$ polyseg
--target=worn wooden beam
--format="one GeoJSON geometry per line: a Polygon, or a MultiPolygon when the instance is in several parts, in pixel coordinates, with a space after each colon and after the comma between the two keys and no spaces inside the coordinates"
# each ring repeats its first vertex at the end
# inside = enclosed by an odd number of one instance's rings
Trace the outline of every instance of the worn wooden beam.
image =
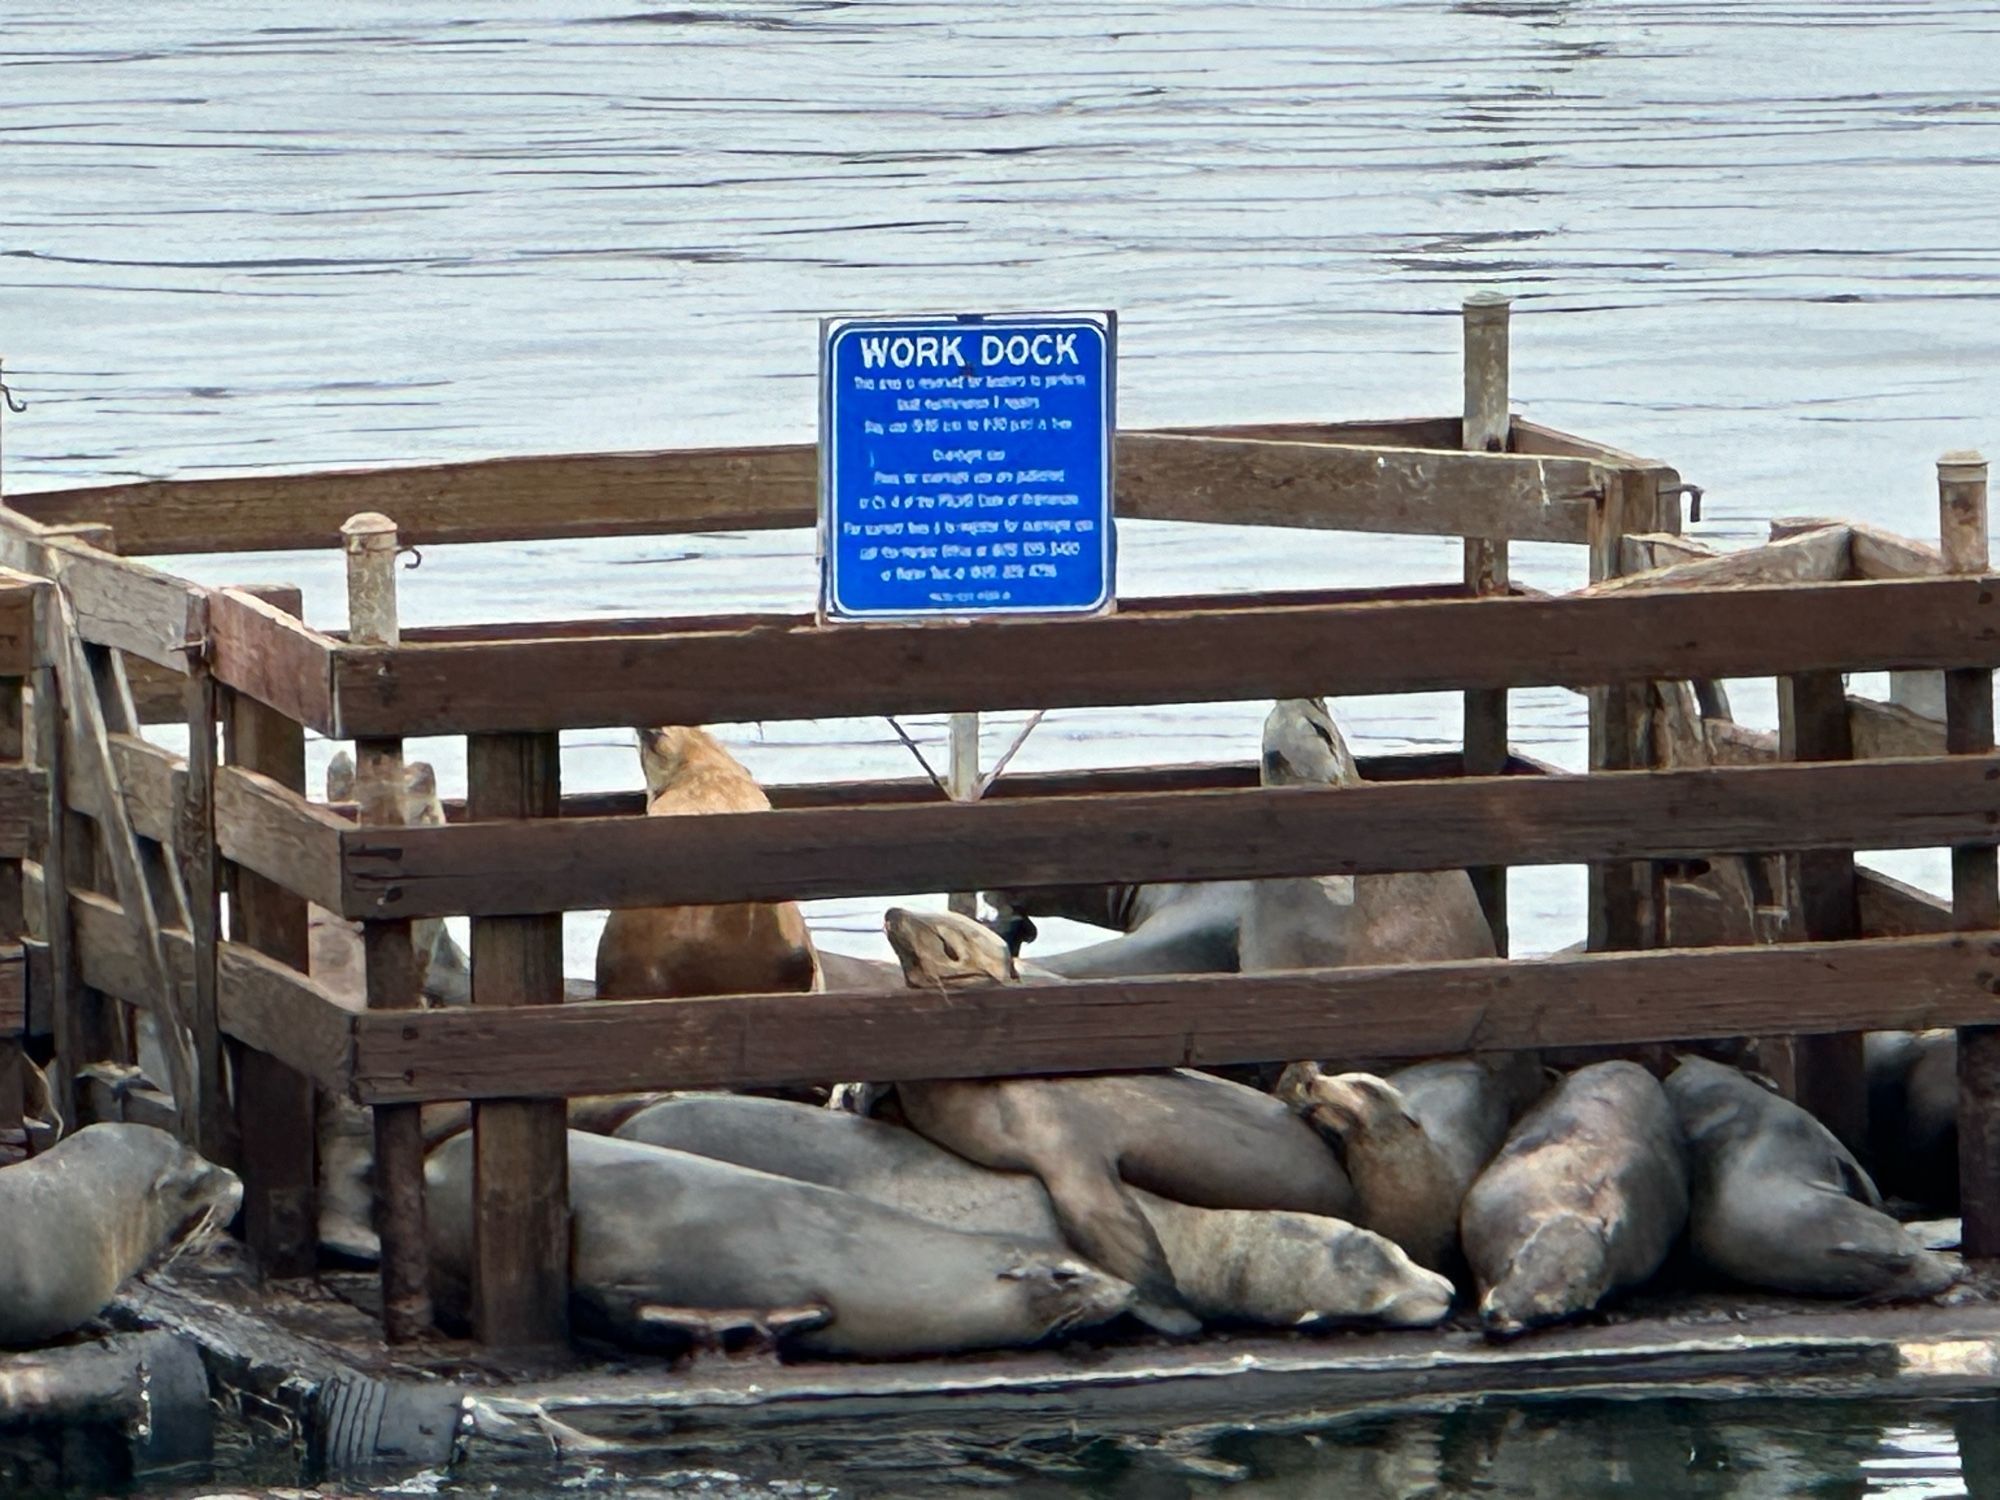
{"type": "MultiPolygon", "coordinates": [[[[1866,1145],[1867,1100],[1861,1033],[1857,1031],[1800,1038],[1795,1044],[1795,1099],[1855,1151],[1866,1145]]],[[[1788,761],[1851,761],[1853,753],[1843,679],[1839,672],[1796,674],[1779,681],[1780,755],[1788,761]]],[[[1855,937],[1860,929],[1852,849],[1823,849],[1795,854],[1797,906],[1790,930],[1805,941],[1831,941],[1855,937]]]]}
{"type": "Polygon", "coordinates": [[[212,671],[220,683],[265,704],[324,734],[331,727],[331,678],[333,641],[248,589],[224,589],[210,600],[209,630],[213,649],[212,671]]]}
{"type": "Polygon", "coordinates": [[[1991,979],[2000,933],[1933,938],[1396,966],[1291,973],[1094,981],[951,990],[627,1001],[362,1016],[356,1024],[355,1096],[365,1102],[576,1094],[660,1088],[742,1088],[856,1075],[881,1080],[1220,1065],[1296,1057],[1379,1058],[1882,1027],[1921,1029],[2000,1014],[1991,979]]]}
{"type": "Polygon", "coordinates": [[[1420,783],[714,814],[693,821],[631,817],[346,830],[339,914],[360,919],[392,911],[402,918],[926,892],[965,887],[1267,877],[1690,857],[1752,850],[1920,847],[1950,843],[1987,824],[2000,756],[1546,777],[1517,776],[1420,783]]]}
{"type": "MultiPolygon", "coordinates": [[[[242,1232],[268,1274],[282,1278],[308,1277],[317,1269],[318,1229],[315,1096],[312,1079],[268,1031],[260,1035],[241,1009],[242,991],[224,973],[219,1000],[222,1027],[244,1044],[236,1049],[237,1107],[245,1197],[242,1232]]],[[[245,840],[272,821],[259,814],[245,830],[245,802],[256,804],[259,787],[268,785],[267,805],[282,791],[303,802],[305,784],[304,729],[296,720],[244,693],[225,688],[221,701],[226,765],[217,768],[216,805],[218,851],[231,862],[230,936],[304,979],[310,967],[307,901],[284,883],[290,879],[312,882],[276,866],[268,876],[239,862],[239,856],[257,851],[245,840]]],[[[263,590],[262,602],[295,613],[302,603],[297,588],[263,590]]]]}
{"type": "MultiPolygon", "coordinates": [[[[567,1112],[560,1103],[495,1099],[474,1106],[475,1199],[472,1319],[475,1335],[485,1344],[503,1347],[562,1345],[568,1340],[569,1250],[567,1112]]],[[[471,928],[472,1008],[560,1005],[563,999],[563,940],[561,915],[475,917],[471,928]]],[[[550,819],[560,811],[560,755],[557,735],[475,736],[467,748],[470,811],[480,820],[550,819]]]]}
{"type": "Polygon", "coordinates": [[[1933,756],[1945,753],[1946,736],[1944,723],[1900,705],[1849,695],[1846,700],[1853,754],[1858,758],[1896,758],[1933,756]]]}
{"type": "Polygon", "coordinates": [[[1668,532],[1653,533],[1627,533],[1620,541],[1620,575],[1637,574],[1668,568],[1678,564],[1714,558],[1721,556],[1712,546],[1696,538],[1668,532]]]}
{"type": "Polygon", "coordinates": [[[1609,578],[1593,584],[1587,593],[1597,596],[1687,588],[1726,588],[1844,580],[1850,577],[1850,533],[1846,527],[1828,526],[1759,546],[1681,562],[1636,574],[1609,578]]]}
{"type": "MultiPolygon", "coordinates": [[[[1509,298],[1493,293],[1477,293],[1462,306],[1463,370],[1463,412],[1459,445],[1471,452],[1506,452],[1510,435],[1509,386],[1509,298]]],[[[1508,692],[1504,689],[1471,689],[1462,696],[1464,765],[1468,775],[1499,775],[1508,757],[1508,692]]],[[[1463,543],[1463,575],[1467,591],[1477,598],[1507,593],[1510,556],[1506,539],[1467,537],[1463,543]]],[[[1496,952],[1504,957],[1509,949],[1506,867],[1498,864],[1467,871],[1494,937],[1496,952]]]]}
{"type": "Polygon", "coordinates": [[[1450,599],[1401,604],[1269,609],[1254,597],[1183,612],[1067,620],[822,629],[794,617],[774,617],[763,627],[656,638],[612,638],[337,650],[335,659],[336,737],[516,731],[652,723],[703,723],[898,713],[1249,700],[1310,694],[1337,695],[1601,683],[1614,678],[1735,677],[1814,669],[2000,665],[2000,578],[1800,585],[1602,597],[1450,599]]]}
{"type": "Polygon", "coordinates": [[[25,951],[19,940],[9,943],[0,943],[0,1043],[18,1045],[25,1035],[27,1024],[27,965],[25,951]]]}
{"type": "Polygon", "coordinates": [[[1641,468],[1653,466],[1651,460],[1578,435],[1568,433],[1516,416],[1511,422],[1510,451],[1522,454],[1561,457],[1585,458],[1612,468],[1641,468]]]}
{"type": "Polygon", "coordinates": [[[1950,902],[1878,871],[1857,867],[1855,874],[1860,937],[1872,938],[1934,935],[1954,931],[1950,902]]]}
{"type": "MultiPolygon", "coordinates": [[[[216,811],[219,847],[225,857],[306,899],[331,907],[338,900],[340,856],[338,838],[350,823],[307,799],[302,788],[294,790],[287,781],[258,773],[248,761],[219,768],[216,785],[216,811]]],[[[272,714],[289,725],[297,724],[273,709],[272,714]]]]}
{"type": "MultiPolygon", "coordinates": [[[[220,693],[204,654],[192,655],[185,699],[189,752],[179,784],[183,792],[160,845],[179,873],[191,937],[193,976],[191,1017],[196,1058],[196,1145],[208,1159],[232,1165],[240,1160],[240,1141],[231,1105],[225,1038],[220,1022],[221,874],[216,825],[216,793],[220,693]]],[[[136,719],[136,708],[127,692],[126,706],[136,719]]],[[[198,601],[204,622],[209,600],[198,601]]]]}
{"type": "Polygon", "coordinates": [[[343,1093],[351,1086],[353,1013],[333,994],[285,962],[242,944],[226,941],[220,951],[219,1016],[224,1031],[247,1048],[336,1093],[343,1093]]]}
{"type": "Polygon", "coordinates": [[[81,637],[91,644],[129,652],[170,670],[185,671],[187,648],[200,637],[192,609],[201,591],[197,586],[118,556],[77,536],[60,534],[7,506],[0,504],[0,562],[22,572],[60,580],[81,637]]]}
{"type": "Polygon", "coordinates": [[[24,679],[46,661],[39,632],[39,620],[50,585],[45,581],[22,573],[0,569],[0,678],[24,679]]]}

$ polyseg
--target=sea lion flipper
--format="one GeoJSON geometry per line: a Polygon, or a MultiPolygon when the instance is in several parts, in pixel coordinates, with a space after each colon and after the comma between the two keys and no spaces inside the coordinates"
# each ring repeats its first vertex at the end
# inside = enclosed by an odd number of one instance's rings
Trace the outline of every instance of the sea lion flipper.
{"type": "Polygon", "coordinates": [[[827,1326],[832,1320],[832,1309],[820,1303],[766,1308],[701,1308],[668,1306],[656,1303],[638,1303],[633,1310],[634,1321],[646,1327],[683,1336],[698,1348],[722,1349],[746,1343],[752,1347],[772,1347],[785,1338],[827,1326]]]}
{"type": "Polygon", "coordinates": [[[1060,1227],[1069,1244],[1105,1270],[1131,1284],[1139,1294],[1132,1311],[1157,1330],[1177,1335],[1199,1332],[1201,1321],[1186,1309],[1164,1251],[1152,1227],[1110,1162],[1085,1159],[1065,1163],[1041,1174],[1060,1227]]]}

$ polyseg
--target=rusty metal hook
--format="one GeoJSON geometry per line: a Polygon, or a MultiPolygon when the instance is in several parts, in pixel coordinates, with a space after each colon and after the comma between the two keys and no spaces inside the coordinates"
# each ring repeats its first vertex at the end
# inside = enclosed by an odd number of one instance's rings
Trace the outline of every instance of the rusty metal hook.
{"type": "Polygon", "coordinates": [[[4,377],[4,364],[0,362],[0,401],[4,401],[6,409],[15,414],[21,414],[27,410],[27,403],[20,400],[6,383],[4,377]]]}
{"type": "Polygon", "coordinates": [[[404,565],[405,570],[413,570],[421,566],[422,560],[422,555],[419,549],[412,544],[398,549],[398,556],[408,555],[411,560],[404,565]]]}
{"type": "Polygon", "coordinates": [[[1700,485],[1685,482],[1665,489],[1664,493],[1670,493],[1677,497],[1686,496],[1690,502],[1688,519],[1692,523],[1699,523],[1702,518],[1701,510],[1704,491],[1700,485]]]}

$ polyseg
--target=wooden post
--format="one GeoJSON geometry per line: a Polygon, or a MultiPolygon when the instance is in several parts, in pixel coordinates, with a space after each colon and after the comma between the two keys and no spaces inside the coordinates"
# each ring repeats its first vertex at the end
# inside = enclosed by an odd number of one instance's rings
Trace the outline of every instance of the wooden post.
{"type": "MultiPolygon", "coordinates": [[[[1958,1032],[1958,1114],[1962,1248],[1968,1257],[1989,1258],[2000,1254],[2000,1027],[1975,1027],[1958,1032]]],[[[1988,564],[1988,464],[1977,452],[1959,451],[1943,455],[1938,465],[1941,554],[1948,573],[1982,573],[1988,564]]],[[[1953,923],[1960,930],[1989,932],[2000,928],[2000,872],[1993,844],[1956,845],[1951,852],[1953,923]]],[[[1982,668],[1945,673],[1946,745],[1947,754],[1984,754],[1993,750],[1992,674],[1982,668]]]]}
{"type": "MultiPolygon", "coordinates": [[[[1499,293],[1481,292],[1468,297],[1462,306],[1464,382],[1461,445],[1466,451],[1499,453],[1507,451],[1511,422],[1509,410],[1509,299],[1499,293]]],[[[1505,689],[1467,691],[1463,696],[1464,775],[1491,776],[1503,773],[1508,755],[1508,694],[1505,689]]],[[[1464,538],[1464,577],[1468,592],[1475,595],[1506,594],[1508,587],[1508,545],[1505,539],[1464,538]]],[[[1507,874],[1504,865],[1468,870],[1493,932],[1497,952],[1505,957],[1509,946],[1506,902],[1507,874]]]]}
{"type": "MultiPolygon", "coordinates": [[[[1644,945],[1650,873],[1648,864],[1626,861],[1589,866],[1589,951],[1634,949],[1644,945]]],[[[1627,532],[1651,528],[1658,506],[1656,472],[1644,469],[1629,469],[1608,473],[1603,501],[1592,511],[1588,577],[1595,583],[1621,573],[1622,538],[1627,532]]],[[[1593,770],[1633,769],[1645,763],[1638,744],[1649,696],[1645,682],[1598,686],[1589,689],[1589,767],[1593,770]]]]}
{"type": "MultiPolygon", "coordinates": [[[[280,1279],[311,1276],[317,1269],[318,1227],[315,1092],[311,1080],[261,1051],[237,1046],[232,1052],[235,1067],[238,1158],[244,1185],[243,1234],[267,1275],[280,1279]]],[[[305,974],[310,972],[309,914],[306,899],[240,865],[231,870],[230,930],[234,939],[305,974]]],[[[224,754],[231,765],[265,776],[302,796],[305,791],[304,727],[283,713],[237,691],[223,693],[224,754]]],[[[302,611],[301,591],[294,586],[245,589],[275,608],[297,617],[302,611]]]]}
{"type": "MultiPolygon", "coordinates": [[[[185,698],[189,737],[185,799],[169,852],[178,868],[192,944],[193,1011],[191,1017],[196,1067],[196,1097],[193,1103],[196,1148],[213,1161],[232,1165],[239,1159],[226,1082],[225,1049],[219,1023],[220,889],[215,820],[215,793],[219,691],[202,650],[191,652],[185,698]]],[[[200,636],[207,633],[207,595],[196,598],[200,636]]],[[[132,732],[138,733],[135,713],[132,732]]]]}
{"type": "MultiPolygon", "coordinates": [[[[1867,1098],[1861,1033],[1796,1036],[1792,1048],[1792,1097],[1855,1151],[1865,1147],[1867,1098]]],[[[1780,759],[1822,762],[1852,759],[1852,744],[1843,676],[1838,670],[1791,675],[1779,681],[1780,759]]],[[[1798,904],[1789,924],[1790,934],[1800,941],[1844,940],[1859,936],[1854,859],[1851,851],[1813,851],[1792,856],[1798,904]]]]}
{"type": "MultiPolygon", "coordinates": [[[[971,800],[977,792],[980,774],[980,716],[976,713],[954,713],[950,719],[950,752],[948,788],[951,797],[958,801],[971,800]]],[[[972,918],[977,916],[977,892],[954,892],[949,895],[949,910],[972,918]]]]}
{"type": "MultiPolygon", "coordinates": [[[[472,1322],[476,1337],[490,1345],[516,1348],[567,1344],[569,1250],[567,1111],[564,1101],[508,1100],[474,1104],[475,1202],[472,1322]]],[[[563,1000],[561,913],[539,915],[478,917],[471,922],[472,1003],[475,1007],[557,1004],[563,1000]]],[[[560,817],[559,737],[549,734],[474,735],[469,738],[468,818],[479,821],[560,817]]]]}
{"type": "MultiPolygon", "coordinates": [[[[390,1343],[418,1339],[432,1324],[422,1176],[424,1154],[419,1106],[400,1105],[375,1107],[376,1225],[380,1240],[384,1329],[390,1343]]],[[[346,555],[350,642],[393,648],[399,641],[395,576],[397,535],[394,521],[372,511],[352,516],[341,528],[346,555]]],[[[407,1010],[421,1006],[421,982],[408,921],[370,920],[363,923],[367,1003],[372,1010],[407,1010]]],[[[402,826],[406,821],[401,738],[357,739],[355,793],[360,826],[402,826]]]]}
{"type": "MultiPolygon", "coordinates": [[[[25,1150],[27,1144],[23,1116],[25,1078],[23,1074],[25,1027],[21,1033],[0,1033],[0,1141],[10,1142],[18,1135],[25,1150]]],[[[24,767],[27,762],[23,691],[24,678],[0,676],[0,760],[24,767]]],[[[27,932],[22,861],[19,857],[0,858],[0,940],[10,945],[24,941],[27,932]]]]}

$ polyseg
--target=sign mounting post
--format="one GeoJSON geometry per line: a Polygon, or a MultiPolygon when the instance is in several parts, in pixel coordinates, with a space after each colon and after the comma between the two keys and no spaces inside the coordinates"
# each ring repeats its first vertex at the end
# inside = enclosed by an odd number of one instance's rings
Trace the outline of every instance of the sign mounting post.
{"type": "MultiPolygon", "coordinates": [[[[1115,429],[1116,314],[1092,313],[835,318],[822,321],[820,376],[820,618],[823,623],[1105,613],[1115,607],[1113,444],[1115,429]]],[[[949,792],[962,800],[979,795],[979,715],[953,713],[949,792]]],[[[973,895],[958,893],[952,909],[973,914],[973,895]]]]}

